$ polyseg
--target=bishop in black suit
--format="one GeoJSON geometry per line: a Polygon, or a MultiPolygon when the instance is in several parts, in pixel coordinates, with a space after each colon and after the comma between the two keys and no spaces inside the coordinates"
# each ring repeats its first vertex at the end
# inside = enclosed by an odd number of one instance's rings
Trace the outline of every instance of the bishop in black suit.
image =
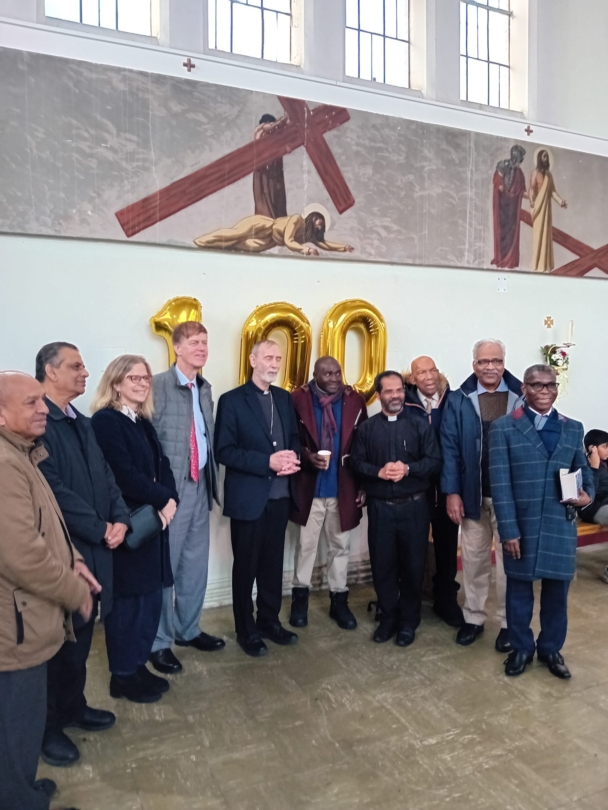
{"type": "Polygon", "coordinates": [[[238,642],[246,653],[253,656],[265,655],[267,650],[263,637],[283,645],[297,643],[297,635],[283,628],[279,621],[282,593],[284,542],[290,507],[295,501],[293,474],[299,470],[300,443],[295,413],[289,392],[270,384],[276,380],[282,360],[280,347],[273,341],[266,340],[254,345],[250,359],[253,371],[251,381],[219,397],[215,438],[215,458],[226,467],[224,490],[224,514],[231,519],[231,539],[234,557],[232,580],[235,626],[238,642]],[[253,614],[252,589],[257,580],[257,618],[253,614]]]}

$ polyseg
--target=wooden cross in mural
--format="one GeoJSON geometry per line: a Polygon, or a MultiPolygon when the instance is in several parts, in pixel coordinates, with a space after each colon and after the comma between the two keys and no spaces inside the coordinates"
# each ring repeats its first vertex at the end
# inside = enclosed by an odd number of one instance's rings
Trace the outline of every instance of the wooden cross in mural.
{"type": "Polygon", "coordinates": [[[338,212],[343,213],[354,205],[355,201],[334,156],[324,138],[325,134],[350,120],[350,115],[345,108],[322,104],[311,110],[304,101],[278,96],[279,100],[289,119],[263,138],[251,142],[189,175],[118,211],[116,215],[126,235],[130,237],[244,178],[256,170],[300,147],[304,146],[338,212]]]}
{"type": "MultiPolygon", "coordinates": [[[[561,230],[554,227],[552,231],[553,239],[555,243],[565,248],[579,258],[552,271],[551,275],[559,275],[573,277],[582,277],[596,266],[608,275],[608,245],[603,246],[596,250],[561,230]]],[[[520,215],[521,221],[530,226],[534,225],[529,211],[521,210],[520,215]]]]}

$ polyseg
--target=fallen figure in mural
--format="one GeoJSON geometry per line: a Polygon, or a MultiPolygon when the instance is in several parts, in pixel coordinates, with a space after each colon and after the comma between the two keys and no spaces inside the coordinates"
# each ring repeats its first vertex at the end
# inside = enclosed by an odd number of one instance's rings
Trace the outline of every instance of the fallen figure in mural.
{"type": "Polygon", "coordinates": [[[353,252],[353,246],[330,242],[325,239],[326,217],[317,211],[312,211],[305,217],[298,214],[274,219],[265,216],[257,215],[246,217],[231,228],[220,229],[193,240],[197,246],[203,248],[243,251],[259,253],[267,251],[275,247],[286,247],[291,251],[305,255],[319,255],[319,249],[332,252],[353,252]]]}

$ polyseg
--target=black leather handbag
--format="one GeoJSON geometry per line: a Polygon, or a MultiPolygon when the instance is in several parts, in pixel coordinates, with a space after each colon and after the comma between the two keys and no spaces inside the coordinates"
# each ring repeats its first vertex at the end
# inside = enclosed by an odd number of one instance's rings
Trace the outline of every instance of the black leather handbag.
{"type": "Polygon", "coordinates": [[[160,534],[163,528],[162,521],[158,512],[152,505],[147,504],[132,511],[130,515],[131,527],[125,535],[124,544],[128,550],[133,551],[137,550],[150,540],[160,534]]]}

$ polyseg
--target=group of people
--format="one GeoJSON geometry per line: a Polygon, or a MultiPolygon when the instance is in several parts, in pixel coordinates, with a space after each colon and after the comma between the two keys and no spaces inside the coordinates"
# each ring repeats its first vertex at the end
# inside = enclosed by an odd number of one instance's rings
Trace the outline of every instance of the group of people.
{"type": "Polygon", "coordinates": [[[378,605],[374,642],[410,646],[421,620],[422,590],[430,528],[434,546],[433,611],[457,632],[456,643],[469,646],[483,633],[495,553],[498,633],[496,649],[507,654],[506,675],[520,675],[536,653],[556,677],[570,677],[560,651],[566,638],[568,586],[575,570],[576,510],[593,511],[594,485],[608,489],[608,434],[593,430],[587,463],[582,425],[554,409],[559,386],[552,368],[536,364],[525,371],[523,384],[505,369],[505,346],[497,339],[479,341],[473,349],[473,374],[454,392],[429,356],[415,359],[407,376],[387,369],[375,381],[381,411],[369,418],[364,398],[344,382],[339,362],[328,356],[316,361],[312,380],[291,394],[274,384],[282,366],[281,348],[268,339],[252,347],[250,381],[220,397],[215,422],[211,386],[202,374],[208,356],[207,329],[191,320],[173,330],[176,364],[154,377],[145,357],[123,354],[108,365],[99,383],[90,420],[72,404],[85,390],[88,373],[77,346],[61,342],[46,344],[36,356],[35,378],[21,372],[0,372],[0,510],[4,520],[0,552],[0,808],[46,809],[57,786],[50,780],[35,780],[38,757],[55,766],[68,766],[79,758],[78,748],[64,730],[70,726],[98,732],[115,724],[115,714],[88,706],[85,696],[86,668],[96,616],[104,622],[111,696],[141,703],[157,702],[171,686],[164,676],[183,670],[173,645],[210,653],[222,649],[226,642],[199,629],[207,582],[210,510],[219,500],[218,465],[224,465],[223,513],[231,520],[233,608],[237,643],[254,658],[268,654],[267,642],[293,646],[299,637],[280,622],[285,535],[289,519],[299,525],[289,623],[296,630],[308,624],[308,600],[321,532],[326,536],[330,616],[343,630],[355,630],[358,621],[349,607],[347,578],[351,535],[367,506],[370,561],[378,605]],[[562,470],[581,470],[583,485],[576,500],[562,502],[559,479],[562,470]],[[535,642],[530,626],[534,604],[533,581],[542,579],[541,633],[535,642]],[[465,606],[458,603],[457,558],[460,532],[465,606]],[[256,611],[251,596],[257,583],[256,611]]]}

